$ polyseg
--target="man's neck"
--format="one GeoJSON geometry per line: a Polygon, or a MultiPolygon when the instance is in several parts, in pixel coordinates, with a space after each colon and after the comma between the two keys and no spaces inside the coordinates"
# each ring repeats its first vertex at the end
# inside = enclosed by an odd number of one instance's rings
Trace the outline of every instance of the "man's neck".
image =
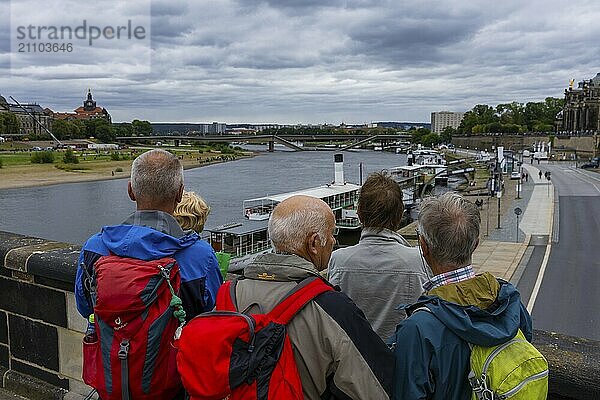
{"type": "Polygon", "coordinates": [[[142,205],[138,204],[136,208],[136,211],[161,211],[173,216],[174,212],[174,208],[172,207],[167,206],[163,205],[162,206],[150,205],[142,205]]]}
{"type": "Polygon", "coordinates": [[[442,274],[456,270],[462,268],[471,264],[470,259],[466,264],[457,266],[455,265],[444,265],[436,262],[432,260],[428,260],[428,263],[434,276],[442,274]]]}

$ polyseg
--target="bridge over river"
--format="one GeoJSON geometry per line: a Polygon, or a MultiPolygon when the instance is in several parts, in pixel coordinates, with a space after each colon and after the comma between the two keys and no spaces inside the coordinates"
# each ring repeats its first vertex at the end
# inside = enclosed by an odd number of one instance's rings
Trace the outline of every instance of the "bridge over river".
{"type": "Polygon", "coordinates": [[[390,147],[398,141],[406,141],[412,137],[409,135],[384,135],[350,134],[312,135],[303,134],[305,135],[236,135],[202,136],[173,136],[169,135],[157,136],[146,136],[142,137],[138,136],[120,137],[116,138],[116,142],[165,141],[172,141],[177,145],[183,142],[227,142],[268,143],[269,151],[274,151],[274,144],[278,143],[297,151],[308,150],[296,143],[313,142],[335,142],[340,143],[353,142],[343,147],[339,150],[346,150],[357,147],[370,142],[375,142],[380,143],[382,148],[390,147]]]}

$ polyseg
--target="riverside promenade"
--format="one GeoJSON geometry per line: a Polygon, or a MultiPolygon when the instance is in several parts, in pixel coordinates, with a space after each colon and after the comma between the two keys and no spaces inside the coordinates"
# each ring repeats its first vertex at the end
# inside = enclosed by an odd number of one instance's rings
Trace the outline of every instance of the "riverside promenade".
{"type": "MultiPolygon", "coordinates": [[[[478,199],[483,201],[480,211],[482,220],[479,245],[473,256],[472,264],[477,273],[486,271],[498,277],[517,285],[528,261],[532,251],[530,244],[540,236],[549,236],[552,230],[554,211],[554,186],[544,178],[540,179],[538,173],[540,169],[530,164],[523,164],[523,168],[529,175],[528,180],[523,182],[517,194],[517,180],[510,180],[505,176],[505,189],[500,202],[500,228],[498,228],[498,203],[497,198],[484,196],[472,197],[473,202],[478,199]],[[513,210],[518,207],[524,212],[519,216],[517,228],[517,217],[513,210]]],[[[412,243],[416,245],[415,222],[402,229],[400,233],[412,243]]]]}
{"type": "MultiPolygon", "coordinates": [[[[522,166],[529,176],[527,181],[522,183],[517,199],[517,180],[505,181],[505,192],[501,201],[501,217],[500,228],[497,228],[497,206],[492,210],[488,210],[492,205],[485,201],[481,211],[482,221],[482,233],[479,246],[474,255],[473,264],[477,271],[487,271],[498,277],[508,280],[517,285],[530,256],[529,245],[540,236],[550,236],[552,231],[554,212],[554,188],[551,182],[547,181],[544,176],[540,179],[538,174],[539,169],[529,163],[522,166]],[[518,219],[514,211],[518,206],[523,212],[518,219]]],[[[490,202],[496,202],[495,198],[490,202]]]]}

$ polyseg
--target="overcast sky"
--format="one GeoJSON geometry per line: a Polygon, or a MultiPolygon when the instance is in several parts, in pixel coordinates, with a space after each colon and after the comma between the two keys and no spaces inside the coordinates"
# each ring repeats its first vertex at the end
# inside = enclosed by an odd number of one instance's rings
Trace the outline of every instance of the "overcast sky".
{"type": "Polygon", "coordinates": [[[404,121],[429,122],[431,111],[465,111],[480,103],[493,105],[513,101],[540,101],[549,96],[561,97],[570,80],[590,79],[600,72],[600,4],[597,0],[543,1],[390,0],[386,1],[352,0],[225,0],[203,1],[142,0],[90,2],[95,9],[84,9],[80,0],[54,0],[41,7],[36,0],[0,0],[0,94],[26,102],[36,102],[57,111],[69,111],[79,106],[90,87],[99,105],[107,108],[116,122],[143,118],[154,122],[359,123],[378,121],[404,121]],[[83,18],[100,27],[126,24],[129,19],[147,31],[147,40],[99,40],[91,46],[80,46],[72,54],[16,55],[18,25],[80,25],[83,18]]]}

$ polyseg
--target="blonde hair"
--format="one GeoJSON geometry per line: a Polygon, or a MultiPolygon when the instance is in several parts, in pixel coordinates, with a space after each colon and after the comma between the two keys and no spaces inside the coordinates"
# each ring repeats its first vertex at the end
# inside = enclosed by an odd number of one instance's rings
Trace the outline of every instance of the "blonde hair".
{"type": "Polygon", "coordinates": [[[193,192],[183,192],[182,199],[178,204],[174,212],[174,216],[184,230],[193,230],[199,233],[202,232],[206,220],[210,211],[210,208],[202,198],[193,192]]]}

